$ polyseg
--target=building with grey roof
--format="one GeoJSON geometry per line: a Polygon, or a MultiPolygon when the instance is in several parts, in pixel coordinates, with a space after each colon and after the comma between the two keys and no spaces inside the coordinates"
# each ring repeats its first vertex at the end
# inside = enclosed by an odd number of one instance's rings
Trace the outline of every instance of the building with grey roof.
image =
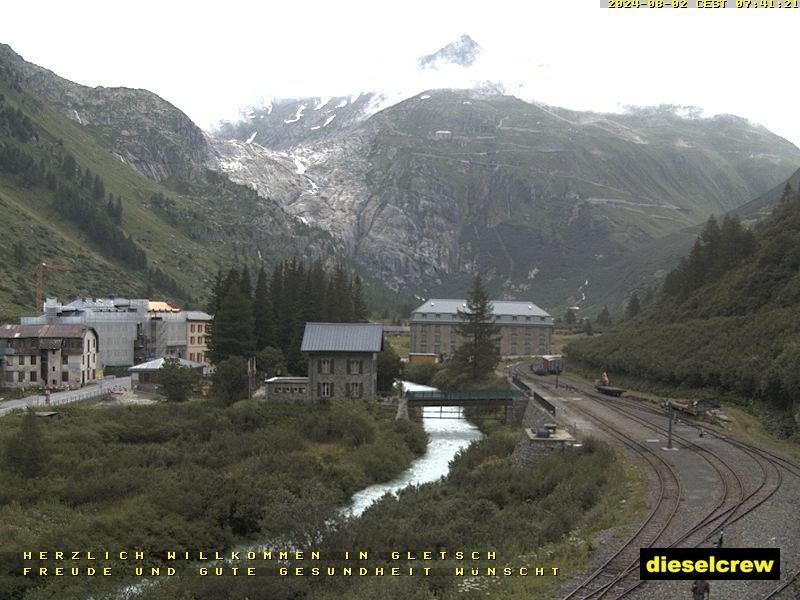
{"type": "Polygon", "coordinates": [[[308,357],[308,378],[293,378],[289,385],[281,379],[273,379],[267,389],[267,401],[296,400],[298,390],[302,388],[309,401],[318,401],[340,397],[374,400],[377,396],[377,355],[383,348],[383,325],[370,323],[306,323],[301,349],[308,357]]]}
{"type": "MultiPolygon", "coordinates": [[[[520,301],[492,300],[494,320],[499,328],[498,348],[501,356],[508,357],[550,354],[552,334],[554,323],[553,317],[532,302],[520,301]]],[[[464,321],[458,315],[459,311],[467,312],[466,299],[429,299],[412,312],[410,320],[410,353],[432,353],[446,357],[451,357],[461,342],[455,327],[464,321]]]]}

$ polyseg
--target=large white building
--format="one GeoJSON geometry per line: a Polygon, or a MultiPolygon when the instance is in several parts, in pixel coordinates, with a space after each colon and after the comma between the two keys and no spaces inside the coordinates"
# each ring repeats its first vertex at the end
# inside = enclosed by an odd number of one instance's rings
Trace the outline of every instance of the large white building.
{"type": "MultiPolygon", "coordinates": [[[[492,300],[495,322],[499,328],[498,348],[501,356],[508,357],[550,354],[554,318],[532,302],[518,301],[492,300]]],[[[456,332],[456,326],[463,322],[458,316],[458,311],[467,311],[466,299],[429,299],[412,312],[410,320],[410,353],[431,353],[445,357],[452,356],[461,341],[456,332]]]]}
{"type": "Polygon", "coordinates": [[[129,367],[147,360],[170,356],[207,364],[207,329],[212,317],[201,311],[183,311],[165,302],[145,299],[110,298],[81,298],[64,305],[49,297],[44,304],[44,311],[41,315],[21,318],[21,325],[82,325],[93,328],[97,333],[99,341],[98,364],[99,369],[129,367]]]}

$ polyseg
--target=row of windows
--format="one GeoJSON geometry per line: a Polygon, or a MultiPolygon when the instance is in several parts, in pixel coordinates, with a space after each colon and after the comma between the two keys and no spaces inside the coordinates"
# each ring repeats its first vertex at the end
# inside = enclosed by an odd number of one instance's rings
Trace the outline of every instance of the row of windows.
{"type": "MultiPolygon", "coordinates": [[[[363,383],[359,382],[349,382],[345,384],[345,392],[348,398],[363,398],[363,383]]],[[[322,382],[317,384],[317,396],[324,398],[333,397],[335,392],[335,385],[331,382],[322,382]]]]}
{"type": "Polygon", "coordinates": [[[286,385],[280,386],[280,385],[272,388],[270,393],[284,393],[301,394],[305,394],[306,390],[305,386],[290,386],[286,385]]]}
{"type": "MultiPolygon", "coordinates": [[[[38,357],[34,355],[27,357],[23,355],[16,357],[14,355],[10,355],[5,358],[7,366],[26,366],[26,361],[29,366],[36,366],[38,362],[38,357]]],[[[68,364],[69,355],[65,353],[61,353],[61,364],[65,365],[68,364]]]]}
{"type": "MultiPolygon", "coordinates": [[[[319,359],[317,363],[317,372],[320,374],[335,374],[335,361],[332,359],[325,358],[323,359],[319,359]]],[[[363,374],[363,359],[346,359],[346,374],[363,374]]]]}
{"type": "Polygon", "coordinates": [[[194,337],[196,336],[190,336],[190,344],[193,345],[202,345],[204,342],[204,336],[200,336],[194,337]]]}
{"type": "Polygon", "coordinates": [[[197,332],[198,333],[205,333],[209,332],[210,326],[209,324],[197,323],[191,323],[189,327],[190,327],[190,332],[193,333],[197,332]]]}
{"type": "MultiPolygon", "coordinates": [[[[430,317],[435,319],[442,319],[442,314],[438,313],[431,313],[430,317]]],[[[458,315],[452,314],[444,314],[445,319],[456,319],[458,315]]],[[[528,322],[536,320],[536,318],[527,314],[524,320],[528,322]]],[[[429,318],[429,314],[427,313],[421,313],[419,318],[425,319],[429,318]]],[[[515,315],[512,315],[510,320],[515,321],[520,320],[519,316],[515,315]]],[[[542,322],[546,321],[546,317],[542,316],[539,316],[537,321],[542,322]]],[[[507,318],[508,315],[497,315],[496,318],[497,319],[507,318]]]]}
{"type": "Polygon", "coordinates": [[[189,353],[189,360],[195,362],[200,363],[205,361],[205,353],[201,352],[193,352],[189,353]]]}

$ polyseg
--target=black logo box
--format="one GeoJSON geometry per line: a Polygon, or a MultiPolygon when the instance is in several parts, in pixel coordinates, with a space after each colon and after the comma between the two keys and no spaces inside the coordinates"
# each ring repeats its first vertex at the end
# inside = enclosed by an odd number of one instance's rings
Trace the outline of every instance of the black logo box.
{"type": "Polygon", "coordinates": [[[780,548],[640,548],[640,579],[645,580],[780,580],[780,548]],[[755,567],[758,561],[772,562],[771,569],[767,571],[760,571],[755,567]],[[752,567],[750,571],[746,571],[748,563],[752,567]]]}

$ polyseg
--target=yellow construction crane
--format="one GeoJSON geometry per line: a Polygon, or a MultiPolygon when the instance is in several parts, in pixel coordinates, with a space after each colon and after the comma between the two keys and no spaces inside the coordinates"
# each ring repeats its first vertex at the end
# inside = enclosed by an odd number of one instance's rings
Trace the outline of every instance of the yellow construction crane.
{"type": "Polygon", "coordinates": [[[42,309],[42,299],[44,288],[44,269],[54,269],[64,271],[73,271],[72,267],[50,263],[39,262],[36,266],[37,279],[36,292],[36,307],[37,315],[42,309]]]}

